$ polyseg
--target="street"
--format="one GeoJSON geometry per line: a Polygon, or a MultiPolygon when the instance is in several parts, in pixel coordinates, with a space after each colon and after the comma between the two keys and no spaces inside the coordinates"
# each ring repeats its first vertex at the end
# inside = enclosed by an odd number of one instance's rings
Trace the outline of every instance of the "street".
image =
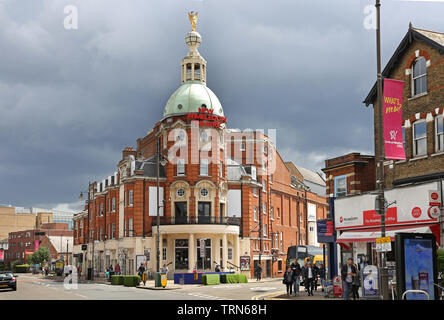
{"type": "Polygon", "coordinates": [[[285,289],[280,278],[273,280],[269,280],[258,282],[253,280],[249,283],[237,284],[225,284],[204,286],[202,285],[185,285],[173,290],[153,290],[111,285],[102,283],[78,283],[76,289],[64,289],[64,283],[45,279],[41,275],[21,274],[17,278],[17,291],[13,291],[9,289],[0,289],[0,300],[244,300],[259,299],[265,295],[281,292],[285,289]]]}

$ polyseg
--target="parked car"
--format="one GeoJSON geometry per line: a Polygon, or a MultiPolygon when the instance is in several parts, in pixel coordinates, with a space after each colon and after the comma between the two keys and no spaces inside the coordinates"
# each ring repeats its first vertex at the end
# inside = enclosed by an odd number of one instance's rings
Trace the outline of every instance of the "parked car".
{"type": "Polygon", "coordinates": [[[15,291],[17,290],[17,283],[16,281],[17,275],[15,275],[10,271],[0,271],[0,289],[3,288],[10,288],[15,291]]]}

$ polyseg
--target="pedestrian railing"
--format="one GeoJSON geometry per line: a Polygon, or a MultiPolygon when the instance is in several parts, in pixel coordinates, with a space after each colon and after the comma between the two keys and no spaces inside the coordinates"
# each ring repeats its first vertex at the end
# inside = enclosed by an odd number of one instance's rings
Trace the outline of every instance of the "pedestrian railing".
{"type": "Polygon", "coordinates": [[[427,300],[430,300],[430,296],[429,295],[426,291],[422,290],[406,290],[402,295],[401,301],[402,300],[404,300],[405,295],[408,293],[421,293],[426,295],[427,296],[427,300]]]}

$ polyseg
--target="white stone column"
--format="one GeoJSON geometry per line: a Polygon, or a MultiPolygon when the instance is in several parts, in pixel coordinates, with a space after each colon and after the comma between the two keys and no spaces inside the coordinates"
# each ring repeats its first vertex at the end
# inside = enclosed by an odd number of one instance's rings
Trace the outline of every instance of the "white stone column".
{"type": "Polygon", "coordinates": [[[194,268],[196,262],[195,255],[196,250],[195,247],[195,242],[194,233],[190,233],[189,235],[188,252],[188,272],[192,272],[194,268]]]}
{"type": "Polygon", "coordinates": [[[234,234],[233,236],[234,240],[234,247],[233,258],[233,262],[236,266],[240,267],[240,242],[239,235],[234,234]]]}
{"type": "Polygon", "coordinates": [[[194,80],[195,77],[194,76],[195,67],[194,69],[194,63],[195,62],[191,63],[191,80],[195,81],[194,80]]]}
{"type": "Polygon", "coordinates": [[[163,265],[163,258],[162,260],[163,254],[162,250],[163,246],[163,238],[161,233],[160,232],[159,239],[159,268],[161,269],[163,265]]]}
{"type": "Polygon", "coordinates": [[[227,265],[228,257],[228,248],[227,239],[227,235],[225,232],[223,235],[223,252],[222,259],[223,267],[224,269],[228,268],[228,263],[227,265]]]}
{"type": "Polygon", "coordinates": [[[213,253],[214,261],[217,262],[219,265],[221,258],[220,253],[220,249],[221,247],[220,242],[221,238],[219,237],[215,237],[215,242],[213,248],[214,246],[214,255],[213,253]]]}

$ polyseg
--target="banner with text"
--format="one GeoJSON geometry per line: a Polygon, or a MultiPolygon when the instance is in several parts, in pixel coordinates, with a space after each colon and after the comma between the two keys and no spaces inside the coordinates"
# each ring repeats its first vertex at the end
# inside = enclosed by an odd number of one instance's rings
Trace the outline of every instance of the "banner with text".
{"type": "Polygon", "coordinates": [[[405,160],[405,154],[402,131],[402,116],[403,94],[404,81],[401,81],[389,79],[384,79],[383,108],[384,145],[385,155],[385,159],[394,159],[405,160]]]}

